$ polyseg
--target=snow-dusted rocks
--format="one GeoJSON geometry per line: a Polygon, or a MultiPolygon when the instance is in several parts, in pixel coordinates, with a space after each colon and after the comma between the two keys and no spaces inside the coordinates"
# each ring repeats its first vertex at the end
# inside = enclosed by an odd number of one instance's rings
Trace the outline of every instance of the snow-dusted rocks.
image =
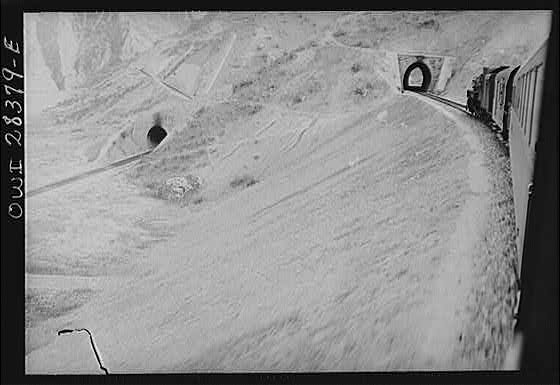
{"type": "Polygon", "coordinates": [[[180,176],[169,178],[162,187],[160,191],[161,197],[167,199],[176,199],[174,200],[182,199],[186,195],[193,192],[197,191],[201,187],[202,183],[200,177],[192,175],[188,175],[185,177],[180,176]]]}

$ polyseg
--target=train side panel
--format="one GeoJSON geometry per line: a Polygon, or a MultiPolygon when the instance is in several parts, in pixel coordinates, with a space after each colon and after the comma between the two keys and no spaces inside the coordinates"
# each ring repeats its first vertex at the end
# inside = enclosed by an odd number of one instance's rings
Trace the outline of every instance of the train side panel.
{"type": "Polygon", "coordinates": [[[489,77],[488,99],[488,102],[486,111],[488,112],[489,116],[492,116],[494,108],[495,100],[494,98],[495,88],[496,73],[492,73],[489,77]]]}
{"type": "Polygon", "coordinates": [[[503,130],[503,126],[504,112],[506,104],[506,86],[510,75],[512,71],[511,69],[507,69],[509,70],[503,71],[496,76],[495,83],[494,102],[495,100],[492,117],[495,123],[503,130]]]}
{"type": "Polygon", "coordinates": [[[481,113],[484,119],[488,120],[492,119],[493,115],[494,105],[495,84],[497,75],[508,67],[506,65],[501,67],[497,67],[493,69],[486,67],[483,70],[481,92],[480,98],[481,104],[481,113]]]}
{"type": "Polygon", "coordinates": [[[511,111],[513,103],[513,93],[515,77],[517,73],[521,66],[516,66],[513,70],[510,75],[506,87],[506,95],[505,100],[506,104],[504,108],[504,118],[503,125],[505,130],[509,135],[509,129],[511,117],[511,111]]]}
{"type": "Polygon", "coordinates": [[[512,97],[512,107],[510,111],[509,140],[511,165],[513,181],[515,214],[518,233],[517,241],[518,255],[518,268],[522,268],[522,253],[525,235],[528,202],[530,198],[529,193],[529,186],[532,182],[535,153],[535,142],[538,132],[543,83],[544,69],[546,54],[546,42],[537,51],[518,71],[515,76],[512,97]]]}
{"type": "Polygon", "coordinates": [[[508,66],[501,66],[495,68],[490,71],[489,79],[488,98],[487,106],[486,110],[488,114],[488,118],[492,119],[496,105],[495,107],[497,101],[496,97],[497,79],[498,75],[508,68],[508,66]]]}
{"type": "Polygon", "coordinates": [[[509,68],[497,74],[495,82],[496,83],[494,97],[495,103],[492,116],[494,121],[502,130],[505,128],[506,132],[509,125],[509,119],[512,97],[513,83],[515,75],[520,67],[518,65],[517,67],[509,68]]]}
{"type": "Polygon", "coordinates": [[[485,74],[483,78],[482,100],[481,106],[484,111],[488,112],[489,110],[489,105],[490,97],[489,99],[490,81],[490,74],[485,74]]]}

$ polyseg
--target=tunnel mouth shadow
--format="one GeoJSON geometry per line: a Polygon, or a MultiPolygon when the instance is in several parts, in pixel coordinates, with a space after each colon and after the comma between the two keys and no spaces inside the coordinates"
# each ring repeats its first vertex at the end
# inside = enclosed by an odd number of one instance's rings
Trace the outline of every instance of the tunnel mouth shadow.
{"type": "Polygon", "coordinates": [[[148,144],[151,148],[154,148],[158,146],[163,140],[167,135],[167,131],[159,124],[155,123],[150,129],[147,134],[147,138],[148,144]]]}
{"type": "Polygon", "coordinates": [[[422,92],[427,91],[430,85],[432,77],[429,68],[425,63],[421,61],[417,61],[409,66],[406,70],[404,74],[403,81],[403,89],[405,90],[418,91],[422,92]],[[420,86],[410,85],[409,82],[410,74],[414,70],[418,68],[422,71],[422,83],[420,86]]]}

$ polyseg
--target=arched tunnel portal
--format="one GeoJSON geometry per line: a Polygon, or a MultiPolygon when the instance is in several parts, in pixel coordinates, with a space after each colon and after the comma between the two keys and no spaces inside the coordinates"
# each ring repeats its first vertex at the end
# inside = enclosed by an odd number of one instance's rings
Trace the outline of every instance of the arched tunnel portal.
{"type": "Polygon", "coordinates": [[[406,70],[403,77],[403,90],[422,91],[427,91],[431,83],[432,79],[432,75],[430,70],[428,66],[424,62],[419,60],[411,64],[406,70]],[[420,69],[422,76],[422,81],[420,85],[410,85],[410,74],[416,69],[420,69]]]}
{"type": "Polygon", "coordinates": [[[160,124],[156,123],[150,129],[147,134],[147,137],[148,143],[152,148],[155,147],[160,144],[167,135],[167,132],[160,124]]]}

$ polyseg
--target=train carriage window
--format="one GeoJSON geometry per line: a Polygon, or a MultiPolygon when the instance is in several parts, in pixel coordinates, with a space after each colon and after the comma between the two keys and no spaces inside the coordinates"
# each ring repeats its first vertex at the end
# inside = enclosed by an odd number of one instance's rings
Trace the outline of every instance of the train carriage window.
{"type": "MultiPolygon", "coordinates": [[[[541,102],[542,78],[544,72],[539,70],[543,63],[541,63],[535,67],[535,83],[534,87],[535,91],[532,115],[531,128],[535,128],[535,132],[531,132],[534,130],[530,130],[529,135],[529,145],[531,145],[532,137],[534,134],[536,137],[536,130],[538,126],[538,120],[540,112],[539,107],[541,102]]],[[[534,147],[534,140],[533,145],[534,147]]]]}
{"type": "Polygon", "coordinates": [[[496,95],[497,93],[496,101],[496,105],[499,106],[501,105],[502,101],[502,81],[503,80],[499,79],[496,85],[496,95]]]}
{"type": "Polygon", "coordinates": [[[523,95],[523,84],[524,84],[523,80],[523,76],[521,76],[519,83],[519,98],[518,107],[519,119],[521,116],[522,105],[523,95]]]}
{"type": "Polygon", "coordinates": [[[498,97],[496,98],[497,100],[497,106],[500,110],[502,108],[503,100],[503,82],[500,78],[500,81],[498,87],[498,97]]]}
{"type": "Polygon", "coordinates": [[[524,121],[523,119],[524,134],[527,135],[527,117],[529,109],[530,98],[531,80],[531,73],[530,71],[526,73],[526,90],[525,94],[524,113],[524,121]]]}
{"type": "Polygon", "coordinates": [[[522,96],[521,113],[521,118],[520,122],[523,129],[523,134],[526,135],[525,119],[525,115],[527,100],[527,74],[526,72],[523,76],[523,92],[522,96]]]}
{"type": "Polygon", "coordinates": [[[522,129],[521,125],[522,123],[523,101],[524,89],[524,77],[522,74],[520,81],[520,91],[519,100],[518,115],[518,119],[520,126],[520,132],[522,129]]]}
{"type": "Polygon", "coordinates": [[[518,91],[519,83],[520,82],[516,81],[513,88],[512,93],[513,91],[513,106],[516,112],[518,111],[518,91]]]}
{"type": "Polygon", "coordinates": [[[527,132],[527,116],[529,100],[530,82],[530,71],[525,74],[526,79],[525,86],[526,90],[525,91],[524,110],[523,115],[523,123],[524,133],[526,136],[527,132]]]}
{"type": "Polygon", "coordinates": [[[498,104],[502,105],[502,81],[500,78],[500,85],[498,87],[498,104]]]}
{"type": "Polygon", "coordinates": [[[519,90],[520,82],[518,78],[516,83],[515,81],[515,88],[513,91],[515,95],[515,111],[519,116],[519,90]]]}
{"type": "Polygon", "coordinates": [[[528,122],[529,124],[528,117],[530,112],[530,108],[532,93],[532,86],[534,78],[533,73],[533,71],[530,71],[527,76],[528,81],[527,84],[527,101],[526,106],[525,121],[525,125],[528,129],[528,122]]]}
{"type": "Polygon", "coordinates": [[[513,88],[511,91],[512,92],[511,95],[513,102],[513,109],[514,107],[517,112],[517,83],[518,82],[514,83],[513,88]]]}
{"type": "Polygon", "coordinates": [[[517,97],[516,92],[517,85],[515,82],[512,87],[512,93],[511,98],[512,96],[512,107],[515,108],[516,108],[517,97]]]}
{"type": "Polygon", "coordinates": [[[527,80],[526,89],[527,87],[526,96],[526,101],[525,106],[523,126],[524,126],[524,133],[527,134],[528,122],[528,116],[530,104],[531,96],[532,74],[530,70],[527,74],[527,80]]]}
{"type": "Polygon", "coordinates": [[[520,97],[519,114],[519,118],[518,116],[520,127],[520,131],[522,128],[522,120],[524,102],[525,82],[525,75],[523,74],[521,78],[520,97]]]}
{"type": "Polygon", "coordinates": [[[525,91],[523,109],[523,115],[522,122],[523,132],[525,136],[527,132],[526,122],[528,120],[526,119],[527,115],[527,110],[529,98],[529,92],[530,86],[529,88],[530,78],[530,72],[525,73],[525,91]]]}
{"type": "Polygon", "coordinates": [[[537,68],[535,68],[532,72],[532,84],[530,104],[528,115],[528,144],[530,147],[531,141],[532,128],[534,108],[535,98],[537,74],[537,68]]]}
{"type": "Polygon", "coordinates": [[[525,132],[528,133],[528,129],[530,125],[531,121],[530,119],[530,115],[533,99],[534,94],[533,90],[533,86],[535,82],[535,77],[533,73],[535,71],[531,70],[529,73],[528,78],[528,86],[527,99],[525,116],[525,120],[524,124],[526,128],[525,132]]]}
{"type": "Polygon", "coordinates": [[[519,78],[517,80],[515,89],[516,103],[515,105],[516,113],[519,114],[520,94],[521,86],[521,82],[519,78]]]}

